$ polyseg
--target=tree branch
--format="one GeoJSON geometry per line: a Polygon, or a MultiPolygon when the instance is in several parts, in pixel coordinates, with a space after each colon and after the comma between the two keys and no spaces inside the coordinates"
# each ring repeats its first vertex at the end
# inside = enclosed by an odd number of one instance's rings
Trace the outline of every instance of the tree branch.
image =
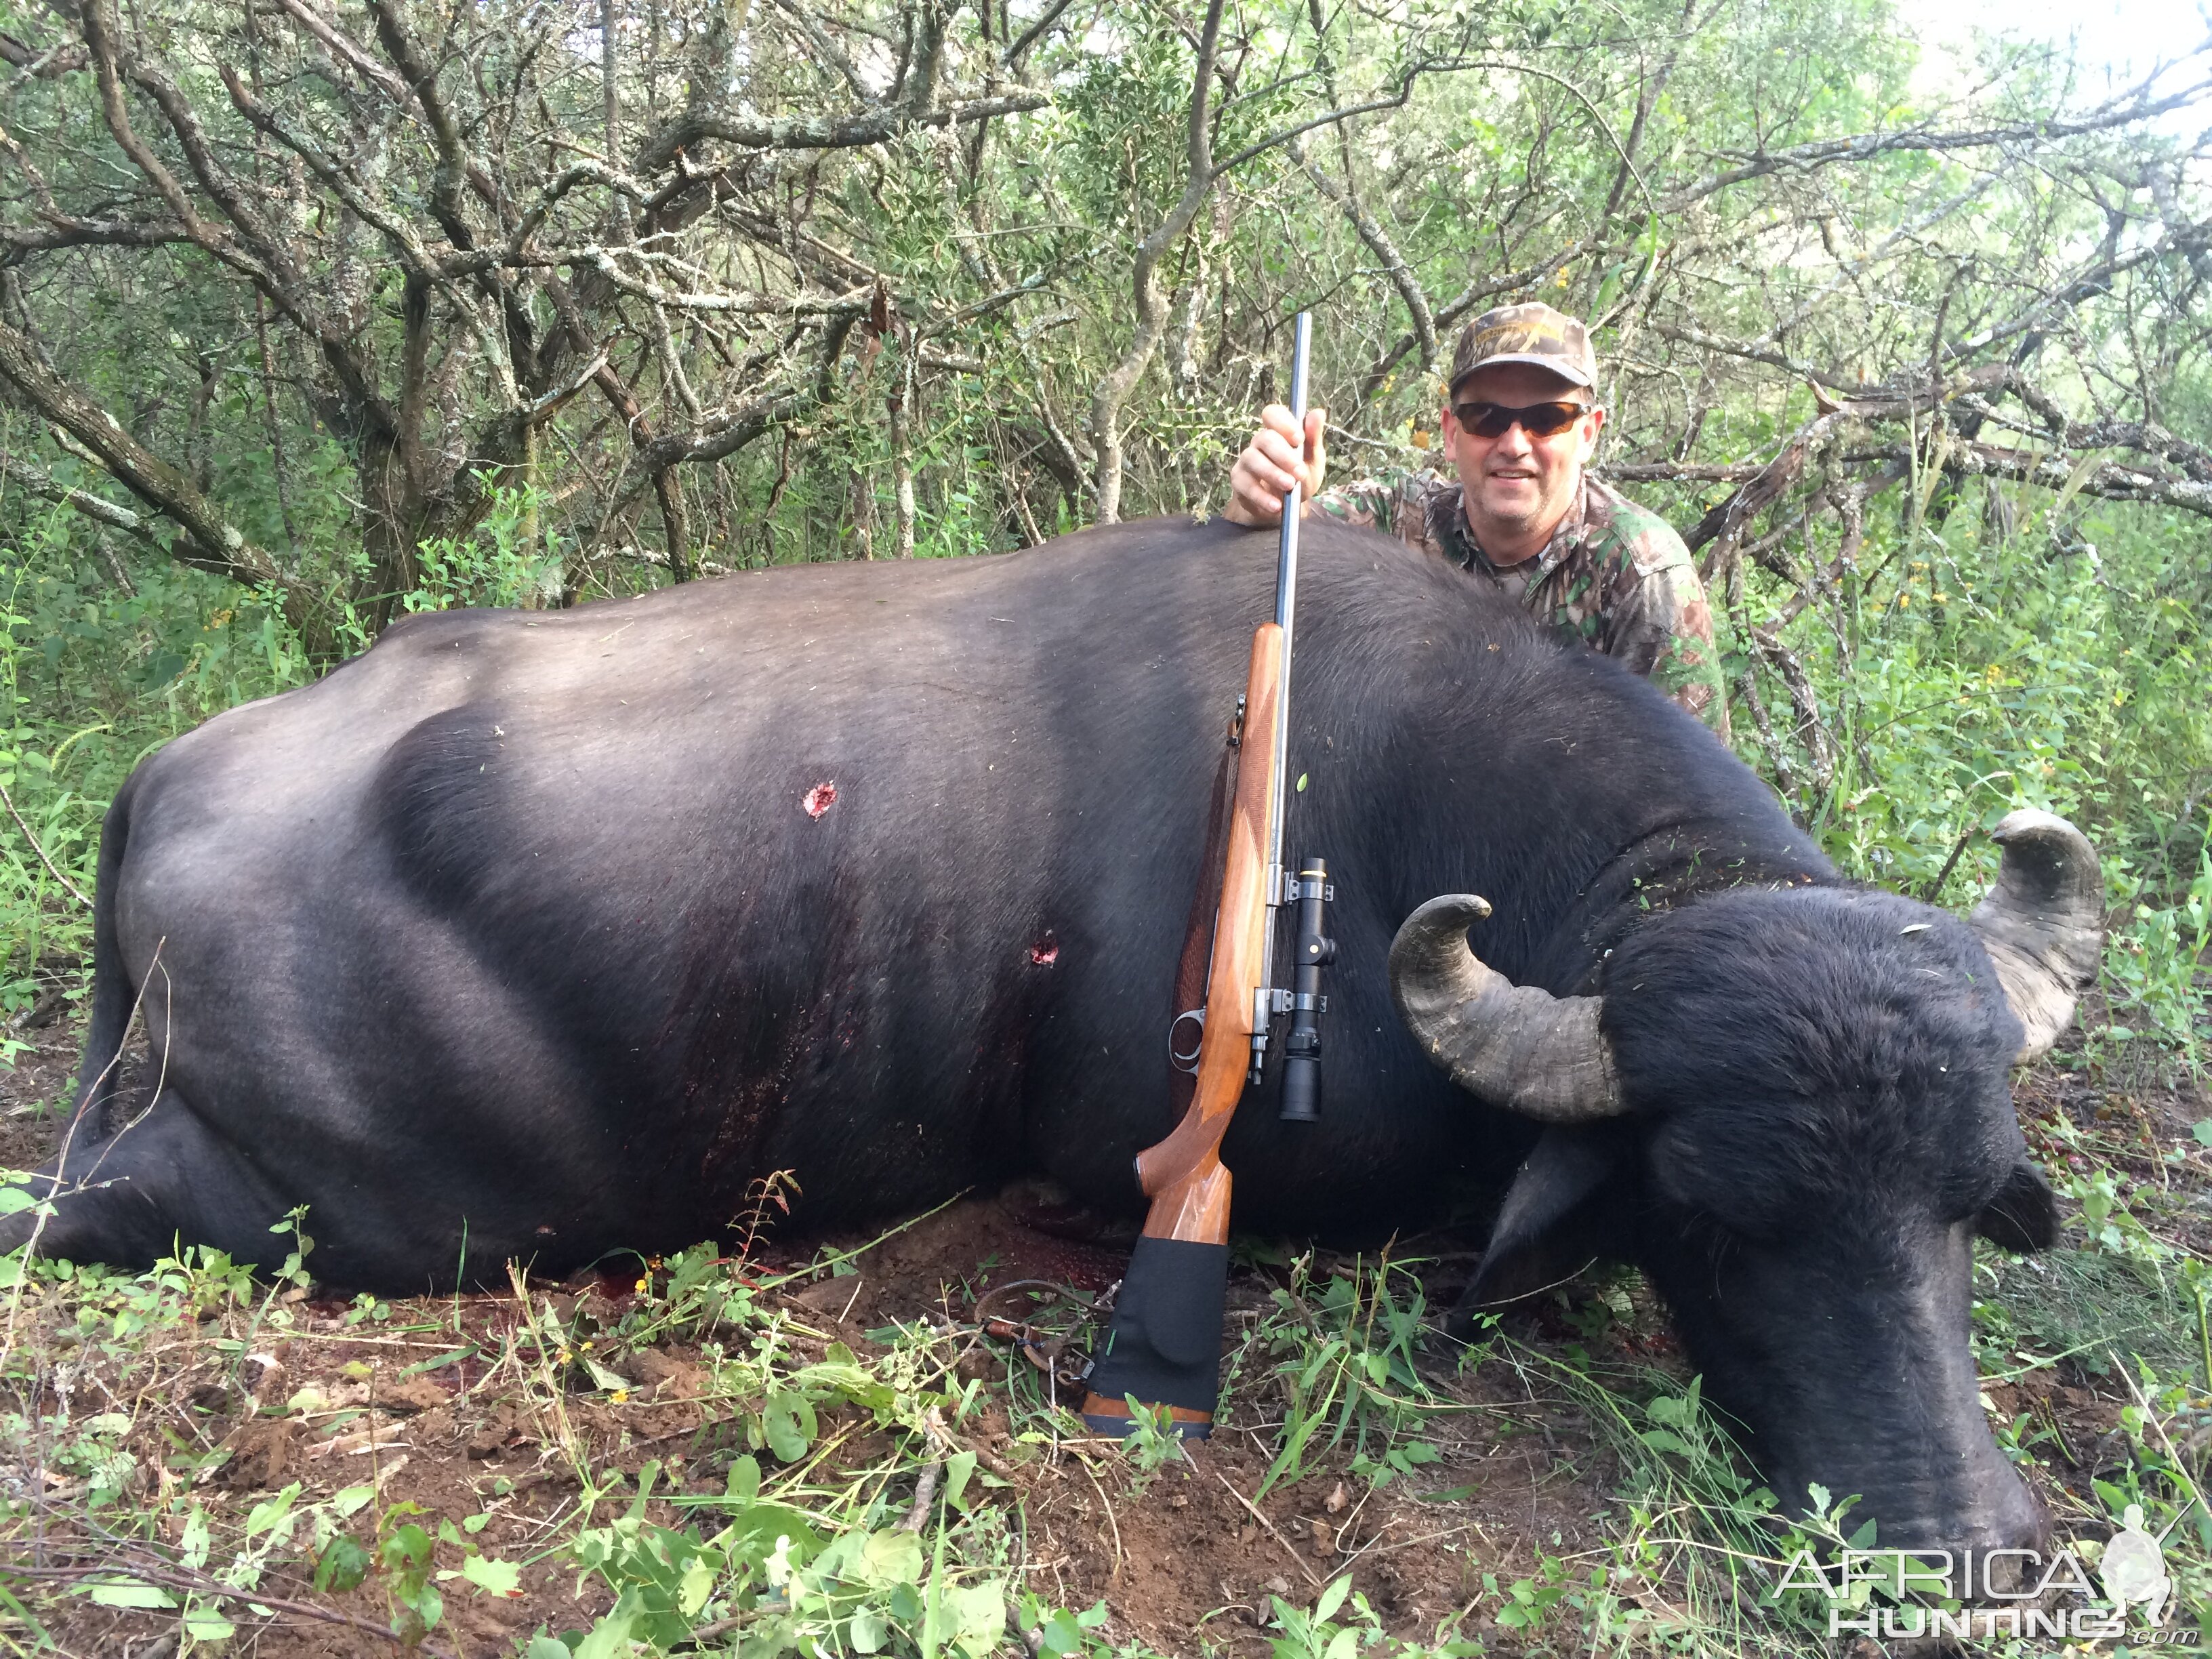
{"type": "Polygon", "coordinates": [[[48,473],[18,457],[10,457],[0,477],[21,483],[31,494],[70,508],[102,526],[122,532],[166,554],[149,518],[80,489],[62,484],[48,473]]]}
{"type": "Polygon", "coordinates": [[[305,30],[330,52],[386,94],[396,105],[404,108],[410,101],[408,84],[365,49],[319,14],[304,0],[276,0],[285,11],[305,30]]]}
{"type": "Polygon", "coordinates": [[[969,123],[1042,108],[1052,101],[1048,92],[1024,90],[942,104],[923,113],[896,104],[839,118],[744,118],[717,112],[686,113],[647,138],[634,161],[634,170],[642,174],[658,173],[678,155],[709,138],[756,150],[851,149],[880,143],[911,129],[969,123]]]}
{"type": "Polygon", "coordinates": [[[0,33],[0,59],[17,68],[31,78],[49,80],[83,70],[89,63],[88,52],[81,44],[63,42],[40,51],[5,33],[0,33]]]}
{"type": "Polygon", "coordinates": [[[1936,154],[2030,143],[2047,144],[2057,139],[2094,134],[2143,122],[2193,102],[2212,82],[2209,77],[2156,100],[2142,97],[2074,120],[2041,119],[1946,131],[1921,125],[1888,133],[1871,133],[1811,142],[1778,150],[1739,153],[1739,166],[1716,172],[1677,190],[1659,204],[1660,211],[1670,213],[1736,185],[1782,172],[1808,173],[1830,166],[1865,162],[1887,154],[1909,152],[1936,154]]]}
{"type": "MultiPolygon", "coordinates": [[[[46,366],[29,338],[0,321],[0,376],[46,419],[82,444],[131,493],[184,532],[186,541],[170,551],[183,562],[216,572],[248,586],[274,587],[281,596],[287,617],[310,638],[320,638],[321,606],[313,592],[280,567],[270,555],[252,544],[186,477],[137,442],[107,411],[68,384],[46,366]]],[[[73,501],[70,504],[95,517],[100,514],[73,501]]]]}

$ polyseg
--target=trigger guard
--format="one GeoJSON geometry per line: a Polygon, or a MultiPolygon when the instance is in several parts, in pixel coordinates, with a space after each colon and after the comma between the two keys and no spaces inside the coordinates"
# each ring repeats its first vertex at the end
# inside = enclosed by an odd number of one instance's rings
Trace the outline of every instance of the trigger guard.
{"type": "Polygon", "coordinates": [[[1202,1007],[1186,1011],[1176,1016],[1170,1026],[1168,1041],[1170,1065],[1176,1070],[1189,1074],[1195,1074],[1201,1051],[1206,1011],[1202,1007]],[[1187,1054],[1176,1048],[1176,1032],[1186,1021],[1194,1023],[1198,1030],[1196,1037],[1187,1054]]]}

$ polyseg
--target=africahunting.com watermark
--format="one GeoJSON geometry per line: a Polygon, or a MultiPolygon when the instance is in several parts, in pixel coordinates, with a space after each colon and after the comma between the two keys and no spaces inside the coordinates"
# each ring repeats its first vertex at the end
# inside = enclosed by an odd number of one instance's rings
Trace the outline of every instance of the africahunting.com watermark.
{"type": "Polygon", "coordinates": [[[1860,1634],[1879,1640],[1924,1638],[1988,1641],[2001,1637],[2089,1641],[2126,1638],[2132,1645],[2181,1645],[2198,1639],[2196,1627],[2166,1629],[2172,1589],[2158,1540],[2142,1528],[2141,1509],[2130,1505],[2123,1527],[2104,1547],[2094,1582],[2073,1549],[2064,1547],[2048,1556],[2028,1548],[2001,1548],[1954,1556],[1945,1551],[1908,1552],[1897,1549],[1845,1549],[1825,1565],[1807,1548],[1790,1559],[1777,1593],[1817,1593],[1826,1598],[1829,1635],[1860,1634]],[[1876,1603],[1877,1593],[1899,1605],[1876,1603]]]}

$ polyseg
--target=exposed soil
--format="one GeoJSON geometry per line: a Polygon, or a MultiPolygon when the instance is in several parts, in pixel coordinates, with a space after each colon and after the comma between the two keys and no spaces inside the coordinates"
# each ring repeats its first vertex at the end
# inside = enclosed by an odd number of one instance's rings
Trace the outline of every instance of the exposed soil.
{"type": "MultiPolygon", "coordinates": [[[[1263,1656],[1271,1594],[1302,1605],[1346,1570],[1397,1634],[1428,1637],[1440,1619],[1534,1568],[1538,1551],[1601,1561],[1619,1468],[1589,1420],[1508,1364],[1455,1377],[1443,1354],[1436,1375],[1460,1405],[1430,1430],[1442,1458],[1376,1490],[1350,1474],[1350,1447],[1324,1450],[1254,1504],[1276,1447],[1273,1400],[1246,1388],[1213,1437],[1137,1491],[1127,1463],[1109,1443],[1017,1438],[1015,1424],[1042,1421],[1030,1404],[1057,1385],[1017,1347],[974,1331],[978,1297],[1031,1279],[1096,1294],[1118,1279],[1127,1249],[1111,1237],[1074,1242],[1046,1194],[1020,1188],[957,1203],[884,1239],[836,1273],[766,1293],[818,1348],[842,1341],[865,1359],[886,1327],[920,1320],[961,1337],[957,1374],[982,1382],[985,1403],[953,1432],[1007,1484],[991,1495],[1023,1510],[1029,1587],[1073,1609],[1103,1599],[1113,1614],[1103,1634],[1185,1655],[1205,1641],[1226,1652],[1263,1656]]],[[[517,1599],[498,1602],[454,1587],[427,1651],[507,1655],[534,1630],[586,1628],[612,1597],[550,1548],[574,1522],[580,1490],[558,1422],[517,1390],[485,1387],[487,1360],[521,1315],[511,1294],[395,1304],[386,1322],[349,1323],[346,1304],[293,1294],[293,1330],[240,1358],[185,1330],[149,1369],[148,1397],[105,1408],[139,1411],[149,1445],[228,1449],[200,1487],[203,1501],[239,1510],[295,1480],[309,1501],[364,1481],[437,1517],[491,1516],[475,1540],[488,1555],[527,1562],[517,1599]],[[306,1390],[324,1397],[303,1415],[261,1415],[306,1390]]],[[[653,1459],[664,1469],[651,1516],[678,1527],[708,1517],[664,1501],[683,1492],[720,1492],[737,1439],[730,1402],[707,1399],[699,1351],[669,1344],[622,1359],[628,1395],[569,1394],[562,1401],[569,1449],[632,1474],[653,1459]]],[[[2021,1115],[2045,1159],[2075,1158],[2058,1124],[2096,1135],[2098,1157],[2133,1158],[2186,1209],[2208,1186],[2206,1160],[2189,1129],[2209,1109],[2191,1090],[2093,1090],[2076,1074],[2045,1070],[2021,1083],[2021,1115]]],[[[2050,1474],[2087,1500],[2090,1479],[2116,1463],[2122,1384],[2068,1361],[1988,1389],[1996,1411],[2048,1425],[2050,1474]]],[[[1540,1352],[1680,1369],[1664,1322],[1639,1284],[1618,1279],[1557,1297],[1521,1335],[1540,1352]]],[[[319,1595],[280,1570],[263,1587],[274,1619],[241,1625],[238,1650],[271,1656],[393,1652],[377,1580],[345,1595],[319,1595]]],[[[0,1166],[34,1163],[50,1149],[59,1120],[26,1109],[66,1096],[75,1049],[59,1023],[26,1033],[39,1042],[0,1083],[0,1166]]],[[[162,1620],[69,1600],[48,1626],[64,1652],[166,1659],[162,1620]]],[[[624,1279],[541,1287],[563,1313],[612,1328],[634,1291],[624,1279]]],[[[1233,1274],[1230,1343],[1237,1349],[1286,1275],[1257,1264],[1233,1274]]],[[[836,1467],[879,1463],[890,1448],[880,1431],[830,1416],[821,1425],[836,1467]]],[[[1464,1241],[1431,1241],[1430,1304],[1448,1304],[1469,1262],[1464,1241]]],[[[764,1273],[863,1240],[769,1239],[754,1257],[764,1273]]],[[[1479,1612],[1467,1626],[1502,1653],[1520,1648],[1479,1612]]],[[[147,1457],[167,1495],[183,1477],[147,1457]]]]}
{"type": "Polygon", "coordinates": [[[0,1066],[0,1169],[33,1167],[52,1153],[60,1118],[70,1101],[81,1045],[81,1026],[65,1017],[65,1007],[58,996],[41,996],[25,1018],[20,1015],[6,1034],[29,1046],[17,1054],[12,1069],[0,1066]]]}
{"type": "MultiPolygon", "coordinates": [[[[1139,1492],[1116,1447],[1091,1440],[1018,1445],[1010,1436],[1008,1396],[1042,1375],[1012,1346],[975,1341],[957,1370],[984,1382],[988,1403],[957,1432],[1001,1476],[1026,1515],[1029,1585],[1046,1599],[1079,1609],[1103,1598],[1115,1614],[1106,1632],[1170,1653],[1193,1652],[1200,1627],[1217,1648],[1261,1656],[1271,1593],[1303,1604],[1346,1569],[1395,1631],[1420,1635],[1480,1593],[1483,1572],[1526,1572],[1536,1540],[1555,1553],[1597,1543],[1588,1517],[1604,1506],[1605,1468],[1591,1461],[1582,1425],[1530,1399],[1505,1372],[1467,1401],[1498,1408],[1461,1417],[1439,1462],[1377,1492],[1346,1474],[1347,1454],[1316,1457],[1315,1470],[1250,1504],[1274,1454],[1262,1412],[1244,1408],[1139,1492]]],[[[296,1480],[308,1501],[374,1480],[381,1502],[411,1501],[434,1516],[493,1516],[476,1540],[487,1554],[519,1559],[552,1540],[574,1516],[579,1492],[552,1423],[526,1401],[476,1390],[484,1364],[467,1358],[410,1378],[404,1370],[473,1341],[492,1352],[517,1315],[512,1297],[396,1304],[388,1326],[348,1329],[342,1304],[303,1303],[293,1336],[258,1351],[243,1370],[250,1392],[229,1384],[230,1358],[213,1349],[162,1374],[168,1400],[146,1414],[232,1454],[201,1493],[205,1502],[240,1508],[296,1480]],[[255,1415],[312,1389],[345,1419],[255,1415]],[[438,1329],[387,1334],[417,1322],[438,1329]]],[[[1103,1287],[1123,1258],[1034,1231],[995,1198],[954,1205],[857,1259],[858,1274],[824,1279],[775,1298],[811,1328],[867,1358],[879,1351],[866,1333],[896,1321],[965,1321],[970,1287],[1054,1275],[1103,1287]]],[[[620,1362],[637,1384],[627,1401],[573,1395],[564,1402],[569,1429],[599,1469],[662,1462],[661,1493],[720,1493],[734,1437],[726,1403],[699,1401],[704,1375],[696,1349],[667,1345],[620,1362]]],[[[534,1628],[585,1628],[613,1599],[556,1558],[526,1569],[520,1598],[502,1604],[453,1591],[432,1644],[458,1654],[506,1651],[534,1628]]],[[[387,1654],[390,1639],[369,1630],[320,1626],[289,1610],[253,1638],[251,1651],[270,1656],[387,1654]]],[[[69,1651],[118,1653],[158,1628],[150,1616],[75,1606],[53,1632],[69,1651]]],[[[345,1596],[317,1595],[301,1583],[269,1590],[382,1627],[389,1612],[374,1583],[345,1596]]],[[[559,1305],[619,1317],[631,1291],[624,1282],[602,1280],[565,1287],[559,1305]]],[[[1266,1302],[1266,1277],[1246,1270],[1231,1292],[1237,1321],[1249,1321],[1266,1302]]],[[[845,1447],[844,1462],[864,1467],[889,1449],[880,1434],[860,1433],[845,1447]]],[[[656,1501],[649,1516],[678,1527],[701,1518],[656,1501]]]]}

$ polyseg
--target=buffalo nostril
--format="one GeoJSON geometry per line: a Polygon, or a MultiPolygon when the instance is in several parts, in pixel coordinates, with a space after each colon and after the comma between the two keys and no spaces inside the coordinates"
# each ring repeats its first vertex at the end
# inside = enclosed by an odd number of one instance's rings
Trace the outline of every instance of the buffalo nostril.
{"type": "MultiPolygon", "coordinates": [[[[2047,1515],[2022,1483],[2007,1469],[2012,1490],[1991,1493],[1988,1501],[1966,1513],[1897,1526],[1894,1535],[1899,1547],[1945,1552],[1951,1559],[1952,1583],[1966,1599],[2015,1599],[2044,1583],[2051,1563],[2051,1531],[2047,1515]]],[[[1888,1544],[1893,1534],[1885,1528],[1882,1542],[1888,1544]]]]}

